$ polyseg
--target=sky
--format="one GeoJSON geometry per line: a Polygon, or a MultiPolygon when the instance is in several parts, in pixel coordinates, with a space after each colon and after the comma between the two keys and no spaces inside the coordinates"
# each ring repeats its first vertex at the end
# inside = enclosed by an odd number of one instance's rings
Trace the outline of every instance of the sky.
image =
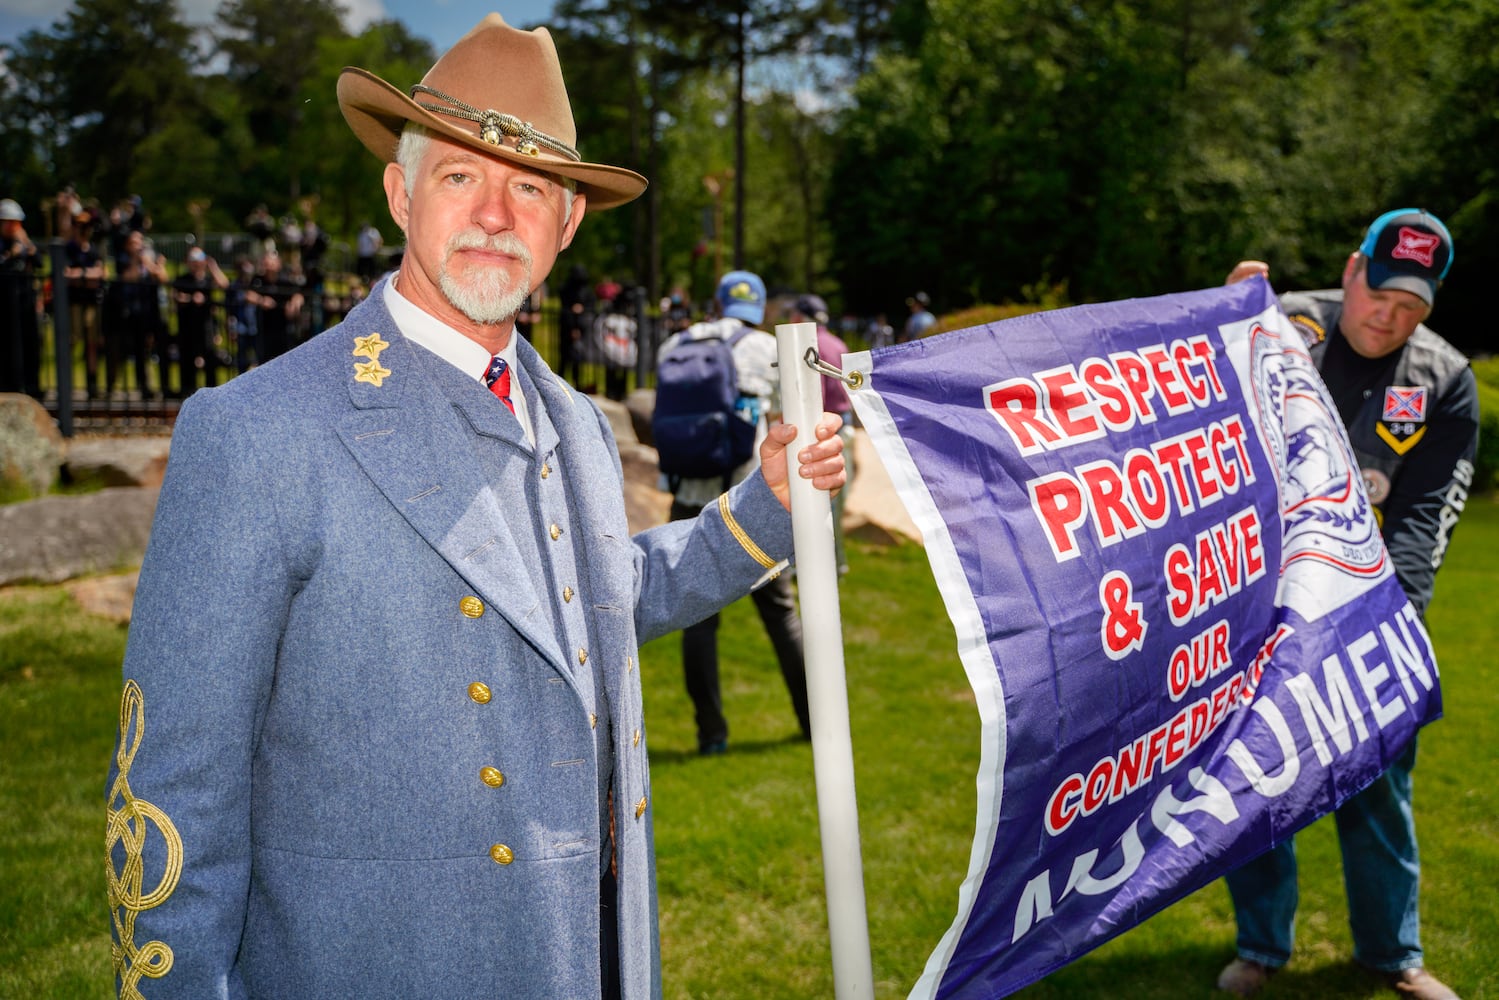
{"type": "MultiPolygon", "coordinates": [[[[492,9],[502,14],[507,22],[519,26],[528,26],[545,22],[553,6],[552,0],[489,0],[478,4],[454,0],[338,0],[348,13],[347,26],[355,33],[372,21],[391,18],[403,22],[412,33],[427,38],[439,52],[446,50],[492,9]]],[[[60,3],[56,0],[0,0],[0,45],[15,41],[27,30],[47,28],[61,19],[72,3],[60,3]]],[[[210,21],[223,0],[176,0],[188,23],[205,23],[210,21]]]]}

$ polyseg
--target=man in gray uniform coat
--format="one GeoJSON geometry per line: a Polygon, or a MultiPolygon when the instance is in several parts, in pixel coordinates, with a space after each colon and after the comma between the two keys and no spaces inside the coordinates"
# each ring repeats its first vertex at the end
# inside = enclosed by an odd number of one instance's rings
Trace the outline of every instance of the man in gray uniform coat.
{"type": "MultiPolygon", "coordinates": [[[[389,209],[406,236],[404,263],[338,326],[224,387],[197,393],[183,406],[137,595],[125,663],[118,746],[107,783],[109,879],[115,971],[122,998],[644,998],[661,995],[651,820],[638,645],[697,621],[742,593],[790,551],[787,448],[795,429],[775,427],[761,452],[763,472],[736,486],[696,519],[628,535],[615,445],[599,409],[556,377],[513,329],[514,316],[572,238],[586,210],[613,207],[639,195],[646,181],[628,170],[582,160],[554,46],[546,30],[519,32],[491,14],[439,61],[409,96],[365,72],[346,69],[338,99],[355,134],[384,161],[389,209]]],[[[825,415],[798,471],[824,490],[844,481],[836,417],[825,415]]]]}

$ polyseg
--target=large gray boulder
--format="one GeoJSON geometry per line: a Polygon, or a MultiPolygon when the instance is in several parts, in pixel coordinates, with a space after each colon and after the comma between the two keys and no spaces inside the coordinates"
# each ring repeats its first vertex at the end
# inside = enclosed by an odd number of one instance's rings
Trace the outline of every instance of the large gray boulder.
{"type": "Polygon", "coordinates": [[[23,497],[45,495],[55,482],[64,457],[64,441],[53,420],[44,407],[30,396],[13,393],[0,393],[0,496],[23,497]]]}
{"type": "Polygon", "coordinates": [[[0,585],[21,582],[54,583],[89,574],[126,570],[138,566],[144,553],[158,491],[139,487],[118,487],[78,496],[54,495],[0,507],[0,585]]]}
{"type": "Polygon", "coordinates": [[[65,464],[68,478],[75,482],[85,482],[106,487],[127,486],[159,488],[163,479],[170,446],[170,436],[155,434],[123,437],[79,437],[69,441],[65,464]]]}
{"type": "Polygon", "coordinates": [[[630,392],[624,403],[636,440],[649,447],[654,447],[651,421],[655,406],[655,390],[651,388],[640,388],[630,392]]]}

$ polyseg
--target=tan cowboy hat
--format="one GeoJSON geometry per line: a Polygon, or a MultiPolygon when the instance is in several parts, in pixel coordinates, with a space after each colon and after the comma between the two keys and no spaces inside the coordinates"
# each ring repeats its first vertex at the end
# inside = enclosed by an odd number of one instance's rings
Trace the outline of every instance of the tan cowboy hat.
{"type": "Polygon", "coordinates": [[[399,134],[407,121],[425,126],[434,133],[501,159],[575,180],[587,196],[589,210],[614,207],[635,199],[647,186],[646,178],[625,168],[584,162],[575,148],[576,129],[556,50],[549,32],[544,27],[525,32],[506,25],[499,13],[491,13],[439,58],[409,96],[365,70],[346,66],[336,86],[341,110],[358,139],[384,162],[393,162],[399,134]]]}

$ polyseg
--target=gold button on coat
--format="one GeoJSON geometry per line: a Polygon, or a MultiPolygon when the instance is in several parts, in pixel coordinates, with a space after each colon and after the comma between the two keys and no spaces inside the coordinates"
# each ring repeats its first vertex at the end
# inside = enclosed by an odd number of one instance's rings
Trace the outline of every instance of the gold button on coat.
{"type": "Polygon", "coordinates": [[[578,651],[578,661],[580,665],[586,664],[588,656],[587,650],[581,647],[578,651]]]}
{"type": "Polygon", "coordinates": [[[472,596],[465,596],[460,600],[459,605],[460,611],[465,617],[472,618],[479,618],[484,614],[485,608],[483,601],[476,597],[472,596]]]}
{"type": "Polygon", "coordinates": [[[475,702],[481,704],[486,704],[490,702],[492,695],[489,687],[481,682],[473,682],[468,687],[468,695],[475,702]]]}
{"type": "Polygon", "coordinates": [[[504,774],[496,768],[491,766],[486,766],[480,769],[480,775],[482,782],[493,788],[499,788],[504,784],[505,780],[504,774]]]}
{"type": "Polygon", "coordinates": [[[496,844],[491,847],[489,852],[492,859],[497,863],[503,865],[509,865],[514,859],[514,855],[512,850],[508,846],[501,844],[496,844]]]}
{"type": "Polygon", "coordinates": [[[553,523],[549,530],[550,536],[554,541],[558,539],[563,531],[561,529],[557,524],[553,523]]]}
{"type": "Polygon", "coordinates": [[[574,592],[571,587],[565,586],[562,595],[565,603],[569,603],[574,595],[574,592]]]}
{"type": "Polygon", "coordinates": [[[643,796],[636,804],[635,811],[635,815],[637,819],[641,818],[646,810],[648,802],[647,797],[643,796]]]}
{"type": "Polygon", "coordinates": [[[589,712],[590,729],[596,728],[597,724],[598,717],[596,713],[589,712]]]}
{"type": "Polygon", "coordinates": [[[633,746],[639,747],[641,739],[641,732],[638,728],[633,731],[633,746]]]}
{"type": "Polygon", "coordinates": [[[544,463],[540,471],[541,478],[545,480],[549,477],[551,471],[548,463],[544,463]]]}

